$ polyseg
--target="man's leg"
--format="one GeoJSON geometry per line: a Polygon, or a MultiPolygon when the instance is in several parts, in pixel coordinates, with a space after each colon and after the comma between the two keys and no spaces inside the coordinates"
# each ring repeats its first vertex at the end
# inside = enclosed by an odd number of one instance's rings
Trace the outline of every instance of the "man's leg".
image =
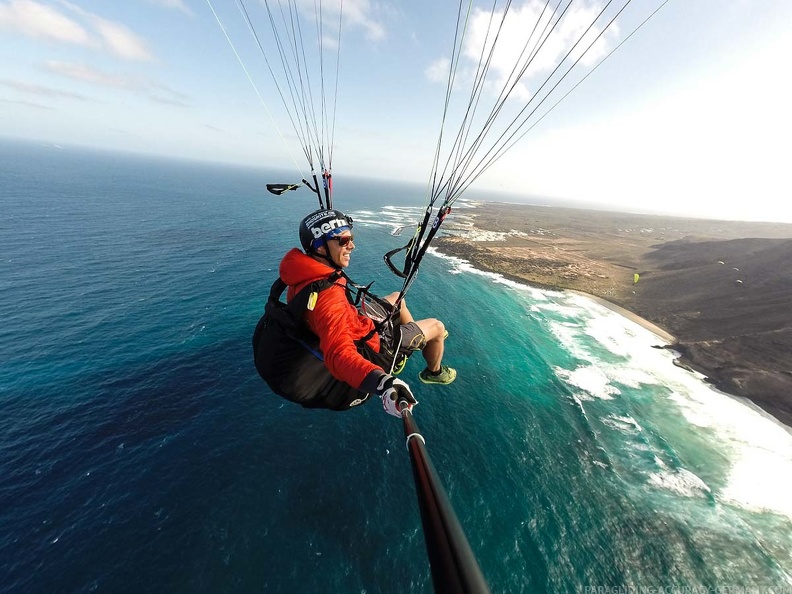
{"type": "MultiPolygon", "coordinates": [[[[399,315],[400,313],[400,324],[405,324],[414,321],[414,320],[406,305],[406,300],[401,300],[399,315]]],[[[392,305],[396,302],[399,294],[398,292],[394,292],[384,297],[384,299],[392,305]]]]}
{"type": "MultiPolygon", "coordinates": [[[[426,338],[426,345],[422,350],[422,354],[427,364],[427,368],[432,372],[440,371],[444,348],[445,326],[440,320],[433,318],[415,321],[417,324],[426,338]]],[[[407,308],[405,300],[402,300],[400,307],[400,323],[405,324],[414,321],[413,317],[407,308]]],[[[396,301],[399,293],[392,293],[384,298],[392,304],[396,301]]]]}
{"type": "Polygon", "coordinates": [[[436,372],[440,370],[444,349],[444,342],[445,328],[443,323],[439,320],[433,318],[416,321],[426,338],[426,345],[422,351],[422,355],[426,361],[429,371],[436,372]]]}

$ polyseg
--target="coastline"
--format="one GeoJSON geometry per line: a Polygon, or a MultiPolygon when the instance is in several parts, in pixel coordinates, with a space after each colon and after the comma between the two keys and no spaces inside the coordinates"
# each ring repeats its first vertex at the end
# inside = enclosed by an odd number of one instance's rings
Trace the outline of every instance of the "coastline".
{"type": "Polygon", "coordinates": [[[672,345],[676,342],[676,338],[666,330],[633,312],[598,296],[585,292],[572,289],[560,289],[580,295],[588,299],[592,300],[606,308],[628,319],[654,334],[662,340],[672,345]]]}
{"type": "Polygon", "coordinates": [[[459,209],[434,244],[438,252],[465,260],[479,270],[495,273],[520,284],[576,293],[594,301],[654,333],[679,355],[674,364],[700,374],[718,391],[752,403],[787,427],[792,426],[792,312],[785,305],[792,294],[792,225],[692,219],[505,203],[477,203],[473,208],[459,209]],[[769,268],[782,272],[761,280],[746,273],[769,268]],[[739,277],[751,278],[750,286],[739,277]]]}

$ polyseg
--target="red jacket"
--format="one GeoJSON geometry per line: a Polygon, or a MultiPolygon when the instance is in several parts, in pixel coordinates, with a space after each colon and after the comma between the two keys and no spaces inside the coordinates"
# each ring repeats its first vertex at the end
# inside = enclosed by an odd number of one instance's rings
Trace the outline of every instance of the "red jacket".
{"type": "MultiPolygon", "coordinates": [[[[306,310],[304,317],[309,327],[320,339],[320,348],[324,354],[325,364],[331,375],[357,389],[370,373],[378,370],[382,372],[380,367],[364,358],[357,350],[355,342],[370,333],[374,328],[373,321],[360,313],[347,299],[345,287],[346,279],[342,277],[336,281],[334,286],[320,292],[314,310],[306,310]]],[[[280,277],[288,286],[287,301],[291,300],[302,288],[311,282],[329,277],[335,271],[331,267],[310,257],[298,249],[293,247],[284,257],[279,268],[280,277]]],[[[366,342],[379,353],[380,347],[379,334],[375,334],[366,342]]]]}

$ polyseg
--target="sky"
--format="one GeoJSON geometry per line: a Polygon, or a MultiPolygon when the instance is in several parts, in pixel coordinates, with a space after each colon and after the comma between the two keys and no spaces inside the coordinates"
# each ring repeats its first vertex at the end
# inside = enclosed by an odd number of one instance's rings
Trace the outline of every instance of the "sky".
{"type": "MultiPolygon", "coordinates": [[[[470,199],[496,198],[499,191],[537,204],[564,201],[628,212],[650,212],[697,217],[792,222],[792,185],[788,144],[792,133],[792,67],[792,3],[787,0],[634,0],[536,113],[536,119],[587,73],[591,73],[549,113],[536,123],[463,194],[470,199]],[[598,67],[593,67],[660,5],[661,9],[598,67]]],[[[0,0],[0,137],[25,139],[63,147],[77,146],[288,170],[303,176],[310,170],[264,59],[235,2],[228,0],[70,0],[0,0]]],[[[326,61],[309,59],[312,97],[325,97],[331,115],[333,177],[338,191],[345,178],[366,177],[428,183],[440,131],[449,61],[453,52],[457,2],[343,0],[342,34],[338,37],[337,0],[323,0],[322,35],[306,35],[307,57],[322,37],[326,61]]],[[[585,20],[605,2],[577,0],[512,92],[513,100],[499,115],[504,123],[534,96],[585,20]]],[[[514,0],[480,105],[495,101],[497,84],[505,82],[542,2],[514,0]]],[[[492,3],[474,2],[443,138],[452,138],[460,125],[476,58],[487,44],[484,28],[492,3]]],[[[243,1],[277,78],[283,83],[267,17],[260,0],[243,1]]],[[[314,0],[296,0],[306,31],[316,27],[314,0]]]]}

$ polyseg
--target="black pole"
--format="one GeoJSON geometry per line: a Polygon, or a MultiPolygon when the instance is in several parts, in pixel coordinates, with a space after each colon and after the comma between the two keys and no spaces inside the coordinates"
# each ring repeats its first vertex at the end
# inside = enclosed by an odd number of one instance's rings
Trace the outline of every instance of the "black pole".
{"type": "Polygon", "coordinates": [[[401,410],[407,446],[410,456],[432,576],[435,594],[490,594],[490,591],[451,504],[427,453],[424,440],[409,410],[405,408],[401,410]]]}
{"type": "Polygon", "coordinates": [[[331,177],[328,170],[324,170],[322,174],[325,197],[328,209],[333,209],[332,200],[332,195],[330,185],[331,177]]]}
{"type": "Polygon", "coordinates": [[[321,195],[317,180],[315,173],[313,175],[314,182],[317,186],[311,186],[310,182],[304,178],[302,179],[302,183],[308,187],[312,191],[316,194],[319,202],[320,208],[324,210],[324,206],[321,195]]]}
{"type": "MultiPolygon", "coordinates": [[[[316,190],[315,191],[319,200],[320,206],[321,209],[325,209],[322,199],[320,187],[318,183],[318,180],[314,171],[312,171],[312,174],[316,190]]],[[[327,208],[330,209],[329,202],[327,208]]]]}
{"type": "MultiPolygon", "coordinates": [[[[313,192],[317,195],[320,207],[320,209],[324,209],[324,205],[322,201],[321,195],[318,188],[314,188],[309,181],[304,178],[303,177],[302,182],[305,185],[313,192]]],[[[314,179],[316,183],[316,177],[314,174],[314,179]]]]}

